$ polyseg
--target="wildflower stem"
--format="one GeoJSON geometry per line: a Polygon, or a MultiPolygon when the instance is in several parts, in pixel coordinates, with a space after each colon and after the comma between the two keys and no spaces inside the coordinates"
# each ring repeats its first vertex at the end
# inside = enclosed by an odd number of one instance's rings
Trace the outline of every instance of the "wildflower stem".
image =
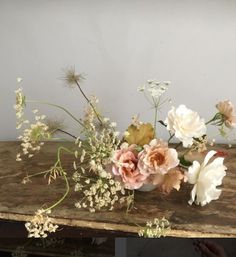
{"type": "Polygon", "coordinates": [[[36,173],[29,175],[28,175],[24,178],[29,178],[40,175],[45,174],[50,172],[52,170],[47,170],[45,171],[44,171],[36,173]]]}
{"type": "Polygon", "coordinates": [[[77,137],[68,132],[61,129],[57,129],[57,131],[68,135],[75,139],[77,139],[77,137]]]}
{"type": "Polygon", "coordinates": [[[156,127],[157,123],[157,114],[158,110],[158,106],[156,103],[155,107],[155,111],[154,122],[154,128],[155,136],[157,137],[156,127]]]}
{"type": "Polygon", "coordinates": [[[181,142],[177,144],[175,148],[177,150],[182,144],[182,142],[181,142]]]}
{"type": "Polygon", "coordinates": [[[75,154],[73,152],[68,149],[64,147],[59,147],[57,151],[57,160],[56,165],[58,164],[59,166],[63,172],[63,177],[65,181],[66,185],[66,191],[62,197],[63,198],[61,198],[54,204],[49,207],[44,211],[48,212],[47,211],[52,209],[56,207],[58,205],[65,199],[68,194],[70,189],[68,179],[66,175],[66,172],[64,172],[61,164],[61,151],[63,150],[69,153],[75,154]]]}
{"type": "Polygon", "coordinates": [[[172,136],[171,134],[168,140],[168,144],[169,144],[171,140],[175,135],[176,134],[172,134],[172,136]]]}
{"type": "Polygon", "coordinates": [[[220,118],[219,117],[221,114],[220,113],[216,113],[214,117],[204,124],[207,125],[216,120],[220,118]]]}
{"type": "Polygon", "coordinates": [[[72,114],[66,109],[63,107],[59,105],[54,104],[47,102],[40,101],[34,100],[28,100],[25,102],[30,103],[38,103],[47,105],[55,107],[60,109],[67,113],[67,114],[77,122],[83,127],[86,128],[84,124],[72,114]]]}
{"type": "Polygon", "coordinates": [[[76,79],[75,83],[76,81],[77,86],[81,93],[84,97],[93,110],[97,118],[101,125],[103,124],[103,123],[100,117],[99,116],[99,115],[96,110],[94,106],[85,94],[82,89],[78,81],[76,79]]]}
{"type": "Polygon", "coordinates": [[[66,191],[64,195],[54,204],[46,209],[45,208],[45,212],[54,208],[58,205],[65,199],[68,194],[70,189],[68,180],[66,175],[64,172],[63,176],[66,183],[66,191]]]}

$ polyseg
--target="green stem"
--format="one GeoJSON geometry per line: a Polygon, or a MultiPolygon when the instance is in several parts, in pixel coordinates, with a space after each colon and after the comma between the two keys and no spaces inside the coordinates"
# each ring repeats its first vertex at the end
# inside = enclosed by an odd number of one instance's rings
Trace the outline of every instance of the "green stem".
{"type": "MultiPolygon", "coordinates": [[[[45,212],[54,208],[58,205],[65,199],[68,194],[70,189],[68,180],[65,172],[63,171],[63,177],[65,181],[66,185],[66,192],[64,194],[57,202],[46,209],[45,208],[45,212]]],[[[57,165],[57,163],[62,170],[64,169],[62,167],[61,162],[61,151],[63,150],[69,153],[75,154],[73,152],[68,149],[64,147],[59,147],[57,153],[57,161],[55,165],[57,165]]]]}
{"type": "Polygon", "coordinates": [[[60,109],[67,113],[67,114],[77,122],[83,127],[86,128],[84,124],[72,114],[66,109],[63,107],[59,105],[54,104],[47,102],[40,101],[36,100],[28,100],[25,102],[32,103],[38,103],[47,105],[55,107],[60,109]]]}
{"type": "Polygon", "coordinates": [[[65,199],[68,194],[70,189],[68,180],[65,174],[65,172],[63,176],[66,183],[66,191],[62,197],[63,198],[60,198],[57,202],[46,209],[45,208],[45,212],[54,208],[58,205],[65,199]]]}
{"type": "Polygon", "coordinates": [[[212,119],[205,123],[205,125],[207,125],[219,118],[218,116],[222,114],[218,113],[220,112],[216,113],[214,117],[212,119]]]}
{"type": "Polygon", "coordinates": [[[154,124],[154,128],[155,136],[157,137],[156,129],[157,117],[157,113],[158,109],[155,105],[155,111],[154,124]]]}

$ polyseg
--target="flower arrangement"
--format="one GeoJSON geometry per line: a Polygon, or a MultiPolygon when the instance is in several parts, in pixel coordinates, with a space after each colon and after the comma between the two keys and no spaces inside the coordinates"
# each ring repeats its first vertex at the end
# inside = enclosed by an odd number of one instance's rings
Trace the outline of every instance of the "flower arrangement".
{"type": "MultiPolygon", "coordinates": [[[[216,106],[216,112],[210,120],[206,122],[198,113],[182,105],[170,109],[165,119],[158,119],[158,111],[171,100],[165,96],[170,83],[169,81],[159,82],[155,80],[148,80],[146,84],[138,88],[138,92],[142,93],[154,110],[154,123],[148,123],[141,122],[137,115],[132,118],[132,122],[123,134],[119,133],[116,129],[116,123],[105,117],[98,110],[98,99],[94,97],[88,97],[81,85],[84,78],[81,74],[76,74],[73,68],[66,72],[64,79],[67,86],[71,88],[77,88],[87,103],[83,118],[78,118],[62,106],[52,103],[28,100],[25,96],[21,87],[16,90],[16,102],[15,106],[17,121],[17,129],[23,129],[22,135],[18,137],[21,141],[21,150],[16,157],[16,161],[21,161],[25,158],[32,158],[43,146],[49,140],[59,139],[59,135],[65,134],[70,137],[74,143],[70,148],[63,146],[63,141],[57,151],[57,160],[48,170],[33,174],[29,174],[23,179],[23,183],[28,183],[33,176],[44,175],[50,185],[58,176],[64,179],[66,188],[64,196],[51,206],[37,210],[32,220],[26,223],[26,228],[29,233],[29,237],[46,237],[48,233],[55,232],[58,226],[53,224],[48,214],[65,199],[70,189],[68,178],[72,178],[74,182],[73,188],[79,194],[75,206],[79,209],[83,208],[93,212],[105,209],[112,211],[117,205],[126,206],[128,212],[134,204],[135,190],[145,191],[157,188],[159,192],[168,194],[174,189],[178,191],[183,183],[189,183],[193,185],[190,197],[189,204],[195,204],[203,206],[219,198],[222,190],[217,187],[221,185],[227,169],[223,162],[225,158],[217,156],[217,151],[210,150],[206,153],[204,161],[200,163],[197,159],[192,162],[186,159],[187,154],[195,152],[206,152],[208,146],[212,146],[215,140],[207,134],[207,126],[212,125],[217,127],[220,135],[229,140],[232,132],[236,125],[236,116],[233,105],[230,101],[219,102],[216,106]],[[45,104],[61,110],[78,124],[80,131],[79,135],[73,135],[65,129],[64,125],[60,121],[50,120],[44,115],[40,115],[38,110],[33,110],[36,119],[31,123],[25,116],[24,109],[30,103],[45,104]],[[71,155],[72,159],[73,173],[64,167],[61,158],[65,152],[71,155]],[[164,140],[159,137],[157,132],[161,127],[169,132],[169,140],[164,140]],[[174,137],[179,143],[174,145],[170,144],[174,137]],[[179,151],[179,147],[184,148],[185,152],[179,151]]],[[[155,220],[156,232],[146,228],[139,234],[146,235],[151,231],[151,235],[160,235],[167,222],[165,219],[161,221],[155,220]]],[[[18,79],[18,83],[22,83],[22,79],[18,79]]]]}

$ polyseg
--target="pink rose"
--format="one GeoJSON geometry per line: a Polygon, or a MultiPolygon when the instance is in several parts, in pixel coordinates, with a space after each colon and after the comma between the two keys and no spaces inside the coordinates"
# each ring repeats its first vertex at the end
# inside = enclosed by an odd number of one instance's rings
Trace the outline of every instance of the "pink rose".
{"type": "Polygon", "coordinates": [[[225,100],[227,101],[219,102],[216,106],[216,107],[223,116],[223,119],[226,126],[230,128],[236,127],[236,116],[233,104],[229,100],[225,100]]]}
{"type": "Polygon", "coordinates": [[[114,175],[120,176],[122,180],[126,189],[137,189],[141,187],[146,179],[148,175],[144,174],[141,174],[138,168],[138,153],[136,149],[137,145],[131,145],[118,150],[116,150],[114,154],[113,159],[114,164],[112,168],[114,175]]]}
{"type": "Polygon", "coordinates": [[[153,139],[149,144],[144,146],[144,151],[140,152],[138,158],[139,158],[138,167],[141,173],[148,176],[152,174],[158,174],[162,175],[166,174],[169,170],[175,168],[179,163],[178,154],[176,150],[172,148],[168,148],[168,144],[165,142],[161,140],[153,139]]]}

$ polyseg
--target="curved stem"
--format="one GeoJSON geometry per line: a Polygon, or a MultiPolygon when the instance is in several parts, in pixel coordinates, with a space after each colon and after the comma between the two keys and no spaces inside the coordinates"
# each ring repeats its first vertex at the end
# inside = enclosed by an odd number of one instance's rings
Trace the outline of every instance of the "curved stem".
{"type": "Polygon", "coordinates": [[[65,112],[72,118],[77,122],[83,127],[86,128],[84,124],[72,114],[66,109],[63,107],[59,105],[54,104],[47,102],[35,100],[28,100],[25,102],[32,103],[37,103],[44,104],[58,108],[64,111],[65,112]]]}
{"type": "Polygon", "coordinates": [[[205,125],[207,125],[216,120],[220,114],[219,112],[217,113],[216,113],[214,117],[212,119],[205,123],[205,125]]]}
{"type": "Polygon", "coordinates": [[[82,89],[80,85],[76,79],[76,82],[77,86],[81,93],[84,97],[93,110],[97,118],[101,125],[103,124],[102,120],[101,119],[99,116],[99,115],[96,110],[92,103],[91,102],[85,94],[82,89]]]}
{"type": "Polygon", "coordinates": [[[46,209],[45,208],[45,212],[54,208],[58,205],[65,199],[68,194],[70,189],[68,180],[65,174],[65,172],[63,176],[66,183],[66,191],[62,197],[63,198],[60,198],[57,202],[46,209]]]}
{"type": "Polygon", "coordinates": [[[61,164],[61,160],[60,158],[61,154],[61,150],[63,150],[69,153],[75,154],[73,152],[68,149],[64,147],[59,147],[57,153],[57,161],[55,165],[57,165],[57,163],[62,170],[63,172],[63,177],[65,181],[66,185],[66,192],[64,194],[57,202],[46,209],[44,210],[46,211],[50,210],[54,208],[58,205],[65,199],[68,194],[70,189],[68,179],[65,172],[64,172],[61,164]]]}

